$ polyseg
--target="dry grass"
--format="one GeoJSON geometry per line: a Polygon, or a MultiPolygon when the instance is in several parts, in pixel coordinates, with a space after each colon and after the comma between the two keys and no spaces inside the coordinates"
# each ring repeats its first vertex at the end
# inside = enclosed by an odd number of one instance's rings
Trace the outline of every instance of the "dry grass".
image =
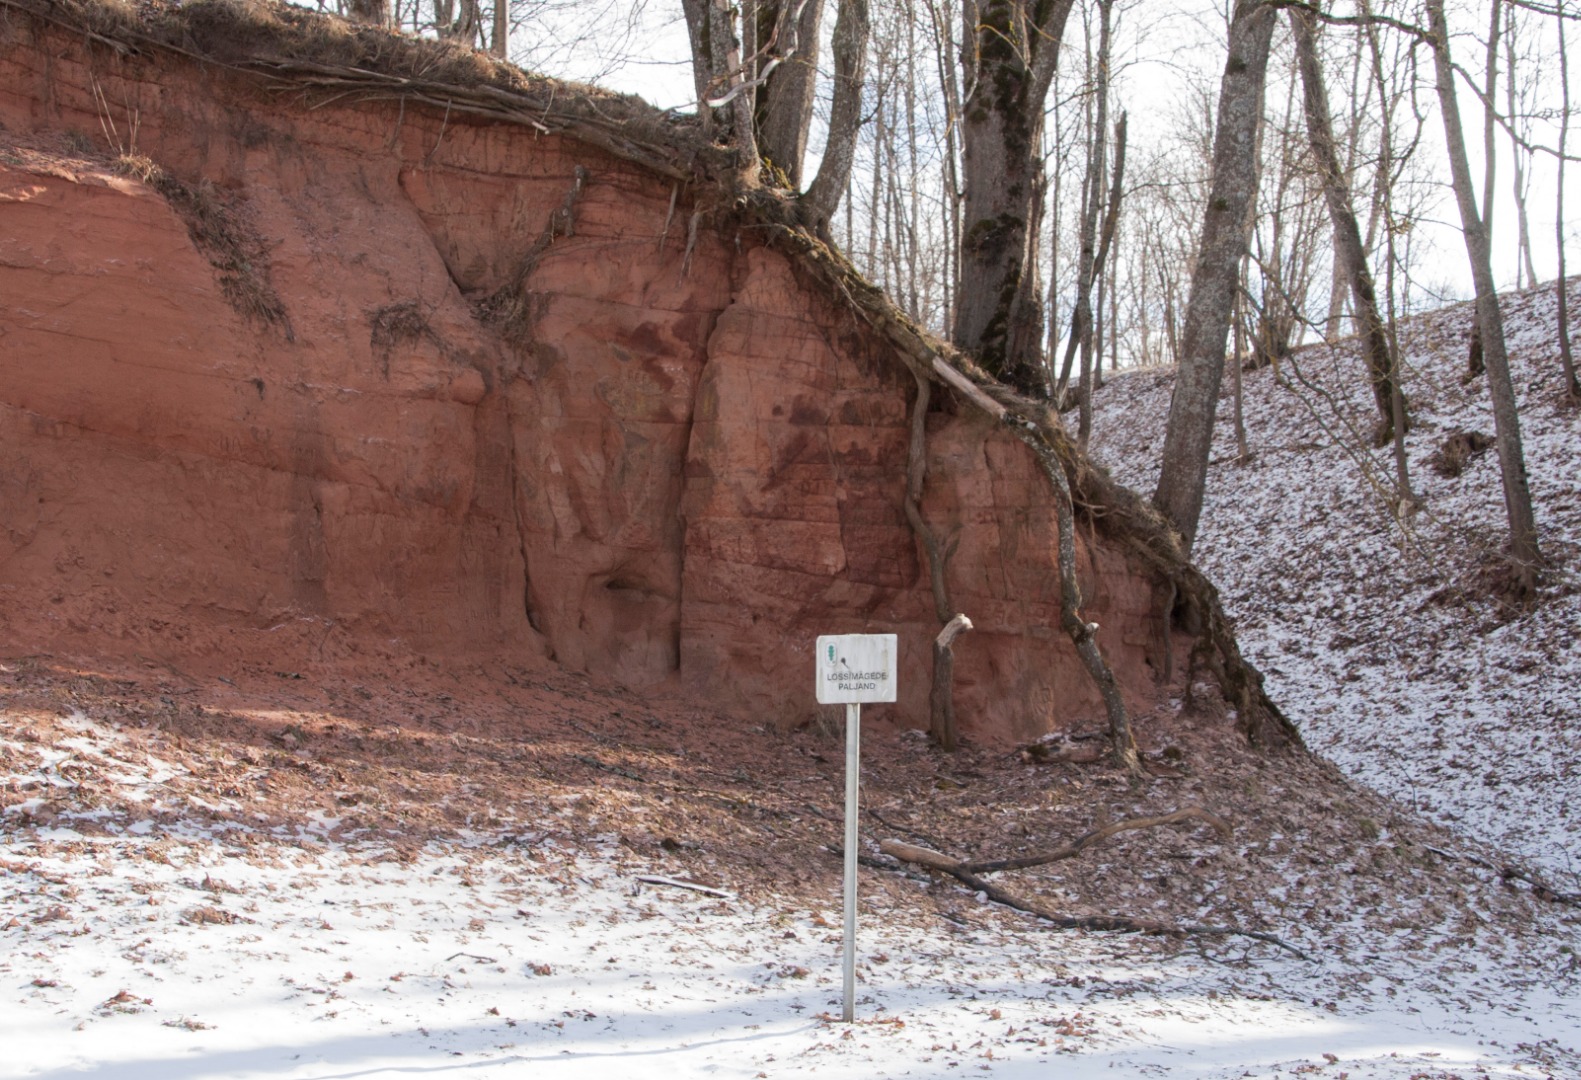
{"type": "Polygon", "coordinates": [[[249,222],[240,201],[222,193],[206,180],[190,186],[144,155],[122,154],[116,161],[117,170],[142,182],[160,193],[183,221],[194,244],[216,270],[224,297],[234,310],[248,318],[282,333],[288,341],[294,337],[284,304],[269,281],[267,248],[249,222]]]}
{"type": "Polygon", "coordinates": [[[658,109],[637,97],[535,75],[461,44],[394,33],[269,0],[140,0],[135,5],[117,0],[0,0],[0,6],[79,33],[127,58],[154,49],[170,50],[208,64],[267,78],[277,85],[346,100],[396,100],[528,126],[542,132],[565,131],[595,146],[679,179],[691,177],[710,150],[695,119],[658,109]]]}

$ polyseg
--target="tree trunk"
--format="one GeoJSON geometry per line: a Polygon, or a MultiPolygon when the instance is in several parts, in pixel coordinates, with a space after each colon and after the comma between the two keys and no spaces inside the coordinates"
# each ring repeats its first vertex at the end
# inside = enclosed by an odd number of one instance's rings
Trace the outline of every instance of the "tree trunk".
{"type": "Polygon", "coordinates": [[[971,621],[963,614],[956,614],[940,631],[933,644],[933,670],[930,694],[930,729],[941,749],[950,752],[957,748],[958,738],[953,707],[953,642],[958,635],[973,628],[971,621]]]}
{"type": "Polygon", "coordinates": [[[1090,392],[1092,367],[1094,316],[1092,300],[1097,252],[1098,221],[1103,194],[1107,155],[1108,59],[1112,3],[1100,0],[1098,7],[1100,18],[1099,42],[1095,65],[1089,51],[1089,77],[1095,85],[1088,114],[1088,152],[1084,184],[1074,308],[1070,325],[1070,337],[1054,395],[1058,407],[1065,407],[1073,355],[1079,348],[1081,361],[1077,405],[1084,419],[1088,405],[1083,396],[1090,392]]]}
{"type": "Polygon", "coordinates": [[[1392,362],[1386,328],[1379,311],[1374,283],[1363,246],[1349,187],[1339,163],[1325,87],[1316,45],[1316,19],[1311,13],[1291,7],[1289,17],[1294,36],[1303,91],[1304,110],[1312,153],[1320,177],[1333,230],[1336,266],[1342,266],[1349,281],[1355,313],[1360,324],[1369,377],[1379,418],[1373,437],[1374,446],[1385,446],[1392,437],[1394,428],[1392,362]]]}
{"type": "MultiPolygon", "coordinates": [[[[1236,296],[1232,309],[1233,347],[1230,357],[1232,379],[1233,427],[1237,450],[1236,465],[1245,465],[1250,461],[1250,455],[1244,421],[1243,381],[1245,348],[1245,307],[1243,287],[1236,296]]],[[[1242,260],[1241,281],[1245,280],[1245,260],[1242,260]]]]}
{"type": "Polygon", "coordinates": [[[983,0],[965,5],[965,66],[975,93],[962,118],[964,181],[964,229],[961,244],[961,287],[953,333],[957,345],[975,354],[988,371],[1030,394],[1045,396],[1046,378],[1041,347],[1042,307],[1036,286],[1039,239],[1035,224],[1043,190],[1042,147],[1044,99],[1052,79],[1060,43],[1073,0],[983,0]]]}
{"type": "Polygon", "coordinates": [[[800,201],[807,224],[824,236],[850,178],[861,124],[863,78],[870,28],[868,0],[839,0],[832,42],[834,57],[834,82],[828,135],[819,171],[800,201]]]}
{"type": "MultiPolygon", "coordinates": [[[[748,188],[757,184],[760,173],[760,161],[753,121],[753,88],[744,67],[737,24],[738,9],[728,0],[681,0],[692,51],[694,83],[698,93],[698,111],[706,130],[713,134],[723,127],[736,151],[736,182],[748,188]]],[[[479,0],[460,0],[464,4],[476,4],[479,0]]]]}
{"type": "MultiPolygon", "coordinates": [[[[1107,208],[1091,270],[1093,276],[1109,283],[1105,275],[1117,231],[1123,188],[1127,134],[1127,114],[1123,112],[1115,126],[1114,141],[1115,145],[1113,171],[1107,208]]],[[[1078,441],[1083,451],[1087,449],[1091,425],[1091,399],[1094,388],[1101,385],[1101,321],[1089,310],[1085,336],[1083,364],[1079,394],[1080,407],[1078,441]],[[1088,362],[1087,353],[1092,353],[1092,361],[1088,362]]],[[[1098,307],[1101,315],[1102,294],[1100,290],[1098,307]]]]}
{"type": "MultiPolygon", "coordinates": [[[[1483,231],[1490,249],[1492,244],[1494,217],[1494,191],[1496,172],[1494,96],[1497,82],[1497,47],[1500,25],[1500,5],[1498,0],[1492,0],[1489,33],[1485,54],[1485,79],[1482,97],[1483,113],[1484,169],[1481,206],[1480,211],[1483,231]]],[[[1473,340],[1472,353],[1468,360],[1470,374],[1475,376],[1483,373],[1482,335],[1479,314],[1474,316],[1478,323],[1473,340]]]]}
{"type": "MultiPolygon", "coordinates": [[[[1533,261],[1529,221],[1526,203],[1530,180],[1523,163],[1523,157],[1529,162],[1532,155],[1522,147],[1511,132],[1513,195],[1516,211],[1518,245],[1517,258],[1517,288],[1521,288],[1521,277],[1524,273],[1526,287],[1535,287],[1539,282],[1533,261]]],[[[1517,115],[1516,58],[1516,10],[1512,5],[1508,8],[1504,37],[1506,56],[1506,95],[1508,116],[1513,124],[1517,115]]]]}
{"type": "Polygon", "coordinates": [[[1194,540],[1203,502],[1208,461],[1240,261],[1246,250],[1257,186],[1256,145],[1275,10],[1255,0],[1238,0],[1230,28],[1228,58],[1222,81],[1214,143],[1213,174],[1180,343],[1180,359],[1165,438],[1162,467],[1153,502],[1180,533],[1188,554],[1194,540]]]}
{"type": "Polygon", "coordinates": [[[454,20],[447,23],[440,23],[436,28],[440,37],[470,45],[474,44],[482,25],[482,17],[479,0],[457,0],[454,20]]]}
{"type": "Polygon", "coordinates": [[[509,0],[494,0],[493,11],[493,22],[490,51],[492,55],[500,59],[508,59],[509,19],[509,0]]]}
{"type": "Polygon", "coordinates": [[[1557,292],[1558,335],[1566,398],[1571,404],[1581,404],[1581,385],[1578,381],[1572,353],[1568,322],[1568,289],[1566,277],[1564,224],[1564,197],[1565,151],[1571,112],[1568,76],[1568,55],[1565,33],[1564,0],[1557,0],[1556,10],[1558,31],[1562,97],[1562,109],[1559,139],[1557,196],[1556,201],[1556,234],[1558,243],[1557,292]]]}
{"type": "Polygon", "coordinates": [[[792,188],[801,188],[802,170],[814,108],[819,38],[823,0],[760,0],[754,14],[756,33],[754,51],[779,61],[755,93],[755,121],[759,151],[764,160],[782,172],[792,188]]]}
{"type": "Polygon", "coordinates": [[[689,38],[698,116],[707,132],[712,133],[717,123],[714,109],[707,104],[716,72],[723,69],[723,56],[716,53],[712,33],[712,21],[710,17],[710,0],[681,0],[689,38]]]}
{"type": "Polygon", "coordinates": [[[1442,0],[1428,0],[1426,5],[1433,42],[1437,89],[1450,161],[1453,187],[1476,291],[1476,310],[1494,415],[1496,436],[1510,536],[1510,554],[1513,564],[1512,593],[1519,598],[1529,597],[1535,589],[1541,562],[1533,510],[1526,474],[1517,408],[1509,370],[1503,325],[1492,271],[1489,241],[1477,211],[1456,97],[1449,37],[1442,0]]]}
{"type": "Polygon", "coordinates": [[[389,26],[391,16],[389,0],[348,0],[346,11],[349,19],[356,22],[381,27],[389,26]]]}

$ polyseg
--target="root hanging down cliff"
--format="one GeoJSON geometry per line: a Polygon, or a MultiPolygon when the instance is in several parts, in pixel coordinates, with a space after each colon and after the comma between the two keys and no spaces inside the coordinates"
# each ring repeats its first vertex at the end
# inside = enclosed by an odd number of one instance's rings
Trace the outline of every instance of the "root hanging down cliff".
{"type": "Polygon", "coordinates": [[[812,715],[811,646],[818,633],[897,632],[901,641],[900,724],[927,727],[935,636],[958,611],[975,627],[953,641],[953,715],[967,737],[1005,741],[1170,710],[1198,673],[1212,678],[1247,736],[1262,746],[1299,742],[1239,653],[1213,593],[1156,514],[1085,461],[1051,415],[993,382],[915,325],[802,224],[784,192],[735,189],[730,158],[689,121],[623,96],[551,83],[453,45],[394,36],[286,6],[213,0],[179,5],[0,0],[0,197],[8,225],[0,274],[0,440],[10,461],[0,534],[1,637],[12,647],[155,654],[201,662],[266,650],[317,661],[418,654],[455,661],[550,662],[636,687],[678,688],[740,715],[796,724],[812,715]],[[244,256],[222,266],[192,228],[191,199],[221,215],[244,256]],[[266,286],[266,318],[239,302],[225,275],[266,286]]]}

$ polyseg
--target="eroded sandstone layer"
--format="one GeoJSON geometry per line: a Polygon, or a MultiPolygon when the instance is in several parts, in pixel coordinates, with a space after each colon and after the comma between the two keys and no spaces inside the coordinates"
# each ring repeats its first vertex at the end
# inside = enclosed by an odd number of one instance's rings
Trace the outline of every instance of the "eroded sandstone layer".
{"type": "MultiPolygon", "coordinates": [[[[267,92],[249,77],[154,50],[129,55],[20,17],[0,26],[0,632],[7,650],[110,650],[176,662],[278,653],[325,659],[423,654],[451,659],[548,660],[636,686],[678,685],[745,716],[792,723],[813,714],[811,644],[818,633],[897,632],[903,647],[899,723],[926,727],[930,640],[938,629],[924,560],[902,512],[913,379],[885,346],[757,236],[703,224],[688,254],[693,189],[572,139],[393,101],[354,103],[267,92]]],[[[978,626],[957,643],[957,708],[966,731],[1018,739],[1098,719],[1102,709],[1059,624],[1055,526],[1044,480],[1022,445],[946,401],[930,415],[924,516],[952,547],[951,598],[978,626]]],[[[1119,551],[1076,537],[1085,611],[1135,708],[1157,701],[1169,637],[1155,581],[1119,551]]]]}

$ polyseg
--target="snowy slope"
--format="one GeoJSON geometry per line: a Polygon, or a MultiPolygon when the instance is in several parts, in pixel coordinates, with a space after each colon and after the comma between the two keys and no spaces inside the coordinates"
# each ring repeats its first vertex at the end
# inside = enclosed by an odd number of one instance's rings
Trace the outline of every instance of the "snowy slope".
{"type": "MultiPolygon", "coordinates": [[[[1459,477],[1440,476],[1428,463],[1431,455],[1453,431],[1494,432],[1485,376],[1463,383],[1472,310],[1461,305],[1415,319],[1403,328],[1404,386],[1415,424],[1407,440],[1412,486],[1425,505],[1402,525],[1390,509],[1394,472],[1392,453],[1367,447],[1371,404],[1353,341],[1303,350],[1281,369],[1246,373],[1243,400],[1251,463],[1237,466],[1227,375],[1196,558],[1220,588],[1245,652],[1267,676],[1271,694],[1300,726],[1309,745],[1370,786],[1575,882],[1581,867],[1581,411],[1562,407],[1552,289],[1506,297],[1504,311],[1541,546],[1551,565],[1541,602],[1533,610],[1511,611],[1491,594],[1505,527],[1498,463],[1492,450],[1475,457],[1459,477]]],[[[1118,477],[1141,492],[1152,492],[1172,384],[1170,373],[1142,371],[1115,377],[1096,397],[1093,451],[1118,477]]]]}

